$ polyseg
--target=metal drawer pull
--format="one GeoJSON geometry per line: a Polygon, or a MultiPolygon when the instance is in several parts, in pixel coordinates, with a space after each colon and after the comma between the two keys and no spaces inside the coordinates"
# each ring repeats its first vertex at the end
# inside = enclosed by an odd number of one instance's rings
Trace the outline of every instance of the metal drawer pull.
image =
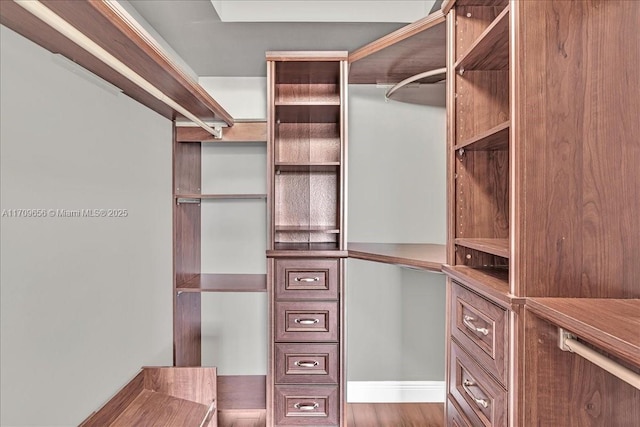
{"type": "Polygon", "coordinates": [[[317,366],[320,364],[316,361],[314,360],[310,360],[308,361],[295,361],[295,366],[307,368],[312,368],[317,366]]]}
{"type": "Polygon", "coordinates": [[[294,281],[295,280],[297,282],[308,282],[308,283],[312,282],[316,282],[320,281],[320,278],[318,277],[295,277],[294,281]]]}
{"type": "Polygon", "coordinates": [[[297,318],[293,321],[297,324],[304,325],[311,325],[319,323],[321,321],[318,319],[301,319],[297,318]]]}
{"type": "Polygon", "coordinates": [[[314,402],[312,403],[295,403],[293,408],[303,411],[313,411],[319,407],[318,403],[314,402]]]}
{"type": "Polygon", "coordinates": [[[474,394],[472,393],[468,387],[469,387],[477,385],[475,383],[468,380],[464,380],[462,385],[464,389],[467,393],[475,402],[475,403],[484,408],[488,408],[489,407],[489,403],[486,399],[482,399],[476,398],[474,394]]]}
{"type": "Polygon", "coordinates": [[[489,334],[489,330],[486,328],[482,328],[476,327],[472,322],[477,319],[468,315],[464,315],[463,318],[463,322],[466,327],[472,331],[481,333],[485,336],[489,334]]]}

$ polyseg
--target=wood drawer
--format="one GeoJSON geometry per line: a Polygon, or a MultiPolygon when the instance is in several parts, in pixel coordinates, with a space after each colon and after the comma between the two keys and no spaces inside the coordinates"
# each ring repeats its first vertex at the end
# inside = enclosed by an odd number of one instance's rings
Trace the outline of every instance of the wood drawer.
{"type": "Polygon", "coordinates": [[[447,426],[452,427],[473,427],[473,425],[466,417],[461,411],[458,407],[454,399],[449,395],[447,402],[447,426]]]}
{"type": "Polygon", "coordinates": [[[310,302],[306,301],[300,302],[297,301],[293,302],[275,302],[275,340],[289,342],[320,342],[324,341],[333,342],[337,342],[339,337],[338,328],[338,302],[310,302]]]}
{"type": "Polygon", "coordinates": [[[452,280],[450,316],[450,328],[452,336],[492,375],[503,385],[507,385],[508,361],[508,311],[479,296],[452,280]]]}
{"type": "Polygon", "coordinates": [[[337,426],[339,418],[339,394],[337,386],[314,386],[275,386],[275,426],[337,426]]]}
{"type": "Polygon", "coordinates": [[[335,259],[275,259],[275,298],[280,300],[287,299],[313,299],[334,300],[338,299],[339,294],[338,290],[339,286],[339,260],[335,259]]]}
{"type": "Polygon", "coordinates": [[[507,391],[490,376],[463,350],[459,347],[455,340],[450,341],[450,365],[448,387],[451,395],[459,405],[462,411],[470,420],[477,419],[485,426],[507,426],[507,391]]]}
{"type": "Polygon", "coordinates": [[[275,383],[280,384],[337,384],[339,379],[339,353],[337,344],[275,344],[275,383]]]}

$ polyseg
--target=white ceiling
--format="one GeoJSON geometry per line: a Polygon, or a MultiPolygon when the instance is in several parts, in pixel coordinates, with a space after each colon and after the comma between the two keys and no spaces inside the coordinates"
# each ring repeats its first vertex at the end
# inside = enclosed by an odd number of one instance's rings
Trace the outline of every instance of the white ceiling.
{"type": "MultiPolygon", "coordinates": [[[[407,22],[222,22],[210,0],[129,0],[130,4],[192,69],[199,76],[266,76],[265,52],[271,50],[345,50],[352,51],[405,25],[407,22]]],[[[355,0],[359,5],[359,10],[363,11],[369,7],[372,2],[355,0]]],[[[239,0],[232,3],[245,3],[239,0]]]]}

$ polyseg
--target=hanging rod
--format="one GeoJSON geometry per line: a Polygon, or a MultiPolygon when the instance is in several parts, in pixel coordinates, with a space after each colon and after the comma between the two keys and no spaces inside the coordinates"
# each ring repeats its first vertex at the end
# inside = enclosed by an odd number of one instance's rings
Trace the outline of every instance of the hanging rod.
{"type": "Polygon", "coordinates": [[[602,354],[597,352],[589,347],[577,341],[577,336],[569,332],[562,328],[558,328],[559,342],[559,348],[563,351],[571,352],[579,355],[634,387],[640,390],[640,375],[610,359],[602,354]]]}
{"type": "Polygon", "coordinates": [[[390,99],[391,95],[398,90],[407,85],[417,81],[431,77],[434,77],[433,81],[430,81],[429,84],[436,83],[441,81],[445,79],[446,75],[446,68],[440,68],[417,74],[401,81],[393,86],[387,91],[385,95],[385,99],[390,99]]]}
{"type": "Polygon", "coordinates": [[[122,62],[116,58],[62,18],[37,0],[12,0],[17,4],[41,20],[80,47],[149,94],[189,119],[211,134],[216,138],[222,138],[222,128],[209,126],[195,115],[170,98],[157,88],[122,62]]]}

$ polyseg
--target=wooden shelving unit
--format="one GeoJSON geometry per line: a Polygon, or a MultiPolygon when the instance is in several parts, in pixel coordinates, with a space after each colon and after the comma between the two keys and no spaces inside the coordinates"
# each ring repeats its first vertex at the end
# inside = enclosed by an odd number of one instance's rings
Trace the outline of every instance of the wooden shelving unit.
{"type": "Polygon", "coordinates": [[[269,137],[268,152],[269,195],[268,200],[270,217],[268,250],[269,310],[270,314],[267,425],[345,426],[345,412],[343,322],[343,279],[344,259],[347,255],[345,240],[346,169],[346,117],[347,52],[267,52],[269,137]],[[293,361],[306,362],[291,369],[293,361]]]}
{"type": "Polygon", "coordinates": [[[177,292],[267,292],[266,274],[198,274],[184,283],[180,283],[176,285],[177,292]]]}
{"type": "Polygon", "coordinates": [[[498,16],[476,40],[461,57],[455,64],[455,68],[459,73],[471,70],[501,70],[508,69],[509,61],[509,7],[508,4],[498,16]]]}

